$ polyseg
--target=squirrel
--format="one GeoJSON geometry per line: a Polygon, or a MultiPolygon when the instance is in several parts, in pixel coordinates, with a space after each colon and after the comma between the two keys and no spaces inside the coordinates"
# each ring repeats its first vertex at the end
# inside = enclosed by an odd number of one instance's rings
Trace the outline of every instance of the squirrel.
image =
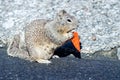
{"type": "Polygon", "coordinates": [[[23,41],[24,42],[22,42],[20,34],[14,36],[9,45],[8,46],[7,51],[8,55],[15,57],[17,57],[25,59],[32,61],[37,61],[39,63],[51,63],[51,61],[49,60],[53,55],[55,49],[69,39],[71,39],[73,37],[72,30],[76,29],[78,24],[78,20],[73,16],[68,13],[64,10],[60,10],[56,15],[56,16],[53,20],[49,20],[39,19],[33,21],[25,27],[24,36],[25,37],[23,41]],[[23,44],[24,44],[24,46],[20,45],[23,44]]]}

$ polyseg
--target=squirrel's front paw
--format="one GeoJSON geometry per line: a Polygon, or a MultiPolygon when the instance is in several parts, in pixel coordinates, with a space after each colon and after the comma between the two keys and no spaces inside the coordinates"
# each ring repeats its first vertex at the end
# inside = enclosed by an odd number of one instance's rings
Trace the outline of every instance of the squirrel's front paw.
{"type": "Polygon", "coordinates": [[[71,39],[73,37],[73,33],[68,33],[67,37],[69,38],[67,39],[71,39]]]}

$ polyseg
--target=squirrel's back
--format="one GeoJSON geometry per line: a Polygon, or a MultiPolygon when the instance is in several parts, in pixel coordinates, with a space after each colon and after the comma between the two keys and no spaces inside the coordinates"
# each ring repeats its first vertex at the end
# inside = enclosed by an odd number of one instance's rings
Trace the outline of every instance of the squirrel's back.
{"type": "Polygon", "coordinates": [[[46,23],[49,22],[48,20],[40,19],[36,20],[35,20],[28,25],[26,26],[25,31],[25,41],[28,46],[30,44],[28,43],[36,44],[37,46],[37,44],[41,45],[46,41],[48,41],[48,39],[45,33],[46,32],[45,27],[46,23]]]}

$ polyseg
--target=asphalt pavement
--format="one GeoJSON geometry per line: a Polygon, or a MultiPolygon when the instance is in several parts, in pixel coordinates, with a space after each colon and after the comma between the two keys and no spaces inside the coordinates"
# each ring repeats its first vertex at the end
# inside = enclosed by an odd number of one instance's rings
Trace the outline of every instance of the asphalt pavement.
{"type": "Polygon", "coordinates": [[[51,59],[52,63],[50,64],[41,64],[36,62],[32,62],[25,60],[8,56],[6,52],[6,49],[2,48],[0,50],[0,80],[120,80],[120,61],[114,60],[115,61],[103,60],[99,60],[83,59],[79,59],[72,57],[68,57],[56,59],[51,59]]]}

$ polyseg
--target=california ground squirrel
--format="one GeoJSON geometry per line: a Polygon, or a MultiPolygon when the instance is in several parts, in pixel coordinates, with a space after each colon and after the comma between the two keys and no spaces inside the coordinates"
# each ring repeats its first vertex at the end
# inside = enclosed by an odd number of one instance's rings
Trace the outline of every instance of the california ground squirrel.
{"type": "Polygon", "coordinates": [[[14,57],[18,57],[30,60],[39,62],[40,63],[50,63],[49,59],[50,59],[53,54],[53,52],[55,49],[57,47],[61,45],[67,40],[73,37],[72,33],[71,31],[76,28],[77,28],[78,21],[77,20],[74,16],[72,16],[65,11],[66,10],[61,10],[61,11],[57,13],[56,18],[55,16],[54,20],[45,20],[41,19],[35,20],[25,27],[25,44],[24,48],[22,48],[23,46],[21,48],[20,44],[21,45],[20,37],[21,39],[20,35],[15,35],[13,39],[10,43],[7,50],[9,56],[10,55],[14,57]]]}

